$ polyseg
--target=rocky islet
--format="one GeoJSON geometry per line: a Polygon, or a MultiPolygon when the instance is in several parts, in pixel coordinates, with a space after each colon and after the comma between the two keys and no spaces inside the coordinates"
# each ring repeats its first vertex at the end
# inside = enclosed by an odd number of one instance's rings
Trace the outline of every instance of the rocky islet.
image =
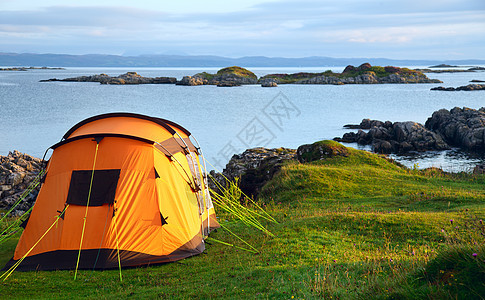
{"type": "Polygon", "coordinates": [[[87,76],[82,76],[70,78],[60,79],[54,78],[45,80],[41,80],[41,82],[63,81],[66,82],[98,82],[101,84],[117,85],[134,84],[173,84],[177,81],[175,77],[144,77],[140,75],[135,72],[128,72],[118,76],[113,77],[103,73],[103,74],[87,76]]]}
{"type": "Polygon", "coordinates": [[[251,71],[242,67],[234,66],[221,69],[214,74],[204,72],[189,76],[185,76],[179,81],[173,77],[144,77],[134,72],[130,72],[117,76],[111,76],[104,74],[61,79],[54,78],[45,80],[41,80],[41,82],[61,81],[78,82],[98,82],[102,84],[113,84],[117,85],[130,84],[173,84],[185,86],[214,85],[221,87],[228,87],[244,85],[260,84],[264,87],[275,87],[279,84],[330,84],[334,85],[355,84],[420,83],[441,83],[440,80],[429,78],[421,72],[409,69],[390,66],[385,67],[373,66],[367,63],[365,63],[357,67],[350,65],[346,67],[342,73],[336,73],[329,70],[321,73],[309,73],[303,72],[291,74],[269,74],[259,78],[251,71]]]}
{"type": "MultiPolygon", "coordinates": [[[[441,87],[443,86],[431,88],[431,90],[436,91],[474,91],[485,90],[485,84],[469,84],[465,86],[460,86],[456,88],[450,87],[441,87]]],[[[482,81],[472,81],[475,82],[484,82],[482,81]]]]}

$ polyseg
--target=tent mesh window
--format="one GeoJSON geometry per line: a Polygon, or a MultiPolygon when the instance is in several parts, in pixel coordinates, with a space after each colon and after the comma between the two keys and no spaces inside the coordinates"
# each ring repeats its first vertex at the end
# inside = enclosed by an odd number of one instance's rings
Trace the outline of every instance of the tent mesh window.
{"type": "Polygon", "coordinates": [[[86,206],[88,203],[88,196],[89,198],[89,206],[101,206],[104,204],[113,204],[115,199],[115,194],[120,174],[120,169],[109,169],[107,170],[94,170],[94,177],[92,170],[80,170],[72,171],[71,179],[66,203],[75,205],[86,206]],[[91,178],[93,175],[92,187],[91,184],[91,178]],[[91,188],[91,192],[89,196],[90,185],[91,188]]]}

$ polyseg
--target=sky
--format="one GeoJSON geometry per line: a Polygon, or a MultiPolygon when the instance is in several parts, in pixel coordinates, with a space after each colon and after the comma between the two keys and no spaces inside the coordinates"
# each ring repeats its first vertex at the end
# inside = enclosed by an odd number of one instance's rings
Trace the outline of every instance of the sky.
{"type": "Polygon", "coordinates": [[[333,57],[364,57],[402,59],[485,59],[485,0],[381,0],[377,1],[353,0],[248,0],[242,1],[214,0],[196,1],[130,0],[85,0],[81,1],[63,0],[0,0],[0,52],[35,53],[144,55],[149,54],[210,55],[233,57],[253,56],[286,57],[326,56],[333,57]]]}

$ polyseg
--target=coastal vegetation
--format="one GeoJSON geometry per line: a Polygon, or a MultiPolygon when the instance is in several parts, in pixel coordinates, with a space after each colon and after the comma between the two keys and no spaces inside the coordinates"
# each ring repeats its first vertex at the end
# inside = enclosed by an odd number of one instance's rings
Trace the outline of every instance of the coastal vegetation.
{"type": "MultiPolygon", "coordinates": [[[[305,163],[289,159],[268,183],[263,187],[257,203],[276,219],[279,223],[263,223],[274,237],[246,227],[230,214],[218,211],[219,222],[256,248],[260,253],[255,254],[217,243],[209,244],[205,254],[175,263],[123,270],[123,279],[120,283],[118,270],[99,271],[85,270],[79,272],[77,280],[73,280],[73,271],[35,272],[16,272],[6,281],[0,282],[0,293],[15,298],[100,298],[104,299],[133,298],[207,299],[212,298],[236,299],[245,298],[302,299],[326,298],[337,299],[465,299],[478,299],[485,294],[485,176],[462,173],[446,173],[438,169],[408,169],[383,156],[346,147],[334,141],[317,142],[314,149],[324,149],[324,156],[309,152],[304,153],[305,163]]],[[[0,264],[5,264],[12,255],[16,243],[14,239],[0,245],[0,264]]],[[[241,241],[226,230],[219,230],[210,236],[234,245],[240,245],[241,241]]]]}

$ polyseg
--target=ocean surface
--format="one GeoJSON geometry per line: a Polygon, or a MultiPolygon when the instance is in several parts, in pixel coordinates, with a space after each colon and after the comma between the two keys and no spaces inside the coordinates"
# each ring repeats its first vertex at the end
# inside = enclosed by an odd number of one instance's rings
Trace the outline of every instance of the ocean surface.
{"type": "MultiPolygon", "coordinates": [[[[38,82],[43,79],[71,77],[104,73],[115,76],[134,70],[144,77],[169,76],[178,78],[204,71],[215,72],[220,68],[69,68],[64,70],[0,71],[0,155],[7,155],[9,151],[17,150],[41,158],[46,149],[59,141],[64,133],[81,120],[99,114],[114,112],[132,112],[169,119],[185,127],[197,138],[212,169],[221,169],[233,154],[258,146],[295,148],[300,145],[343,135],[347,130],[341,127],[346,124],[358,124],[364,118],[395,121],[414,121],[424,123],[433,112],[441,108],[466,107],[477,109],[485,105],[485,91],[464,91],[452,92],[430,91],[431,86],[465,86],[473,79],[485,80],[485,72],[426,74],[431,78],[441,79],[444,84],[394,84],[372,85],[281,85],[275,88],[266,88],[256,85],[226,88],[213,86],[139,85],[101,85],[97,83],[59,82],[38,82]]],[[[484,154],[473,154],[452,150],[393,157],[404,164],[421,168],[435,166],[450,171],[470,171],[477,163],[485,160],[484,154]]],[[[318,72],[330,69],[340,72],[343,68],[249,68],[259,76],[271,73],[318,72]]]]}

